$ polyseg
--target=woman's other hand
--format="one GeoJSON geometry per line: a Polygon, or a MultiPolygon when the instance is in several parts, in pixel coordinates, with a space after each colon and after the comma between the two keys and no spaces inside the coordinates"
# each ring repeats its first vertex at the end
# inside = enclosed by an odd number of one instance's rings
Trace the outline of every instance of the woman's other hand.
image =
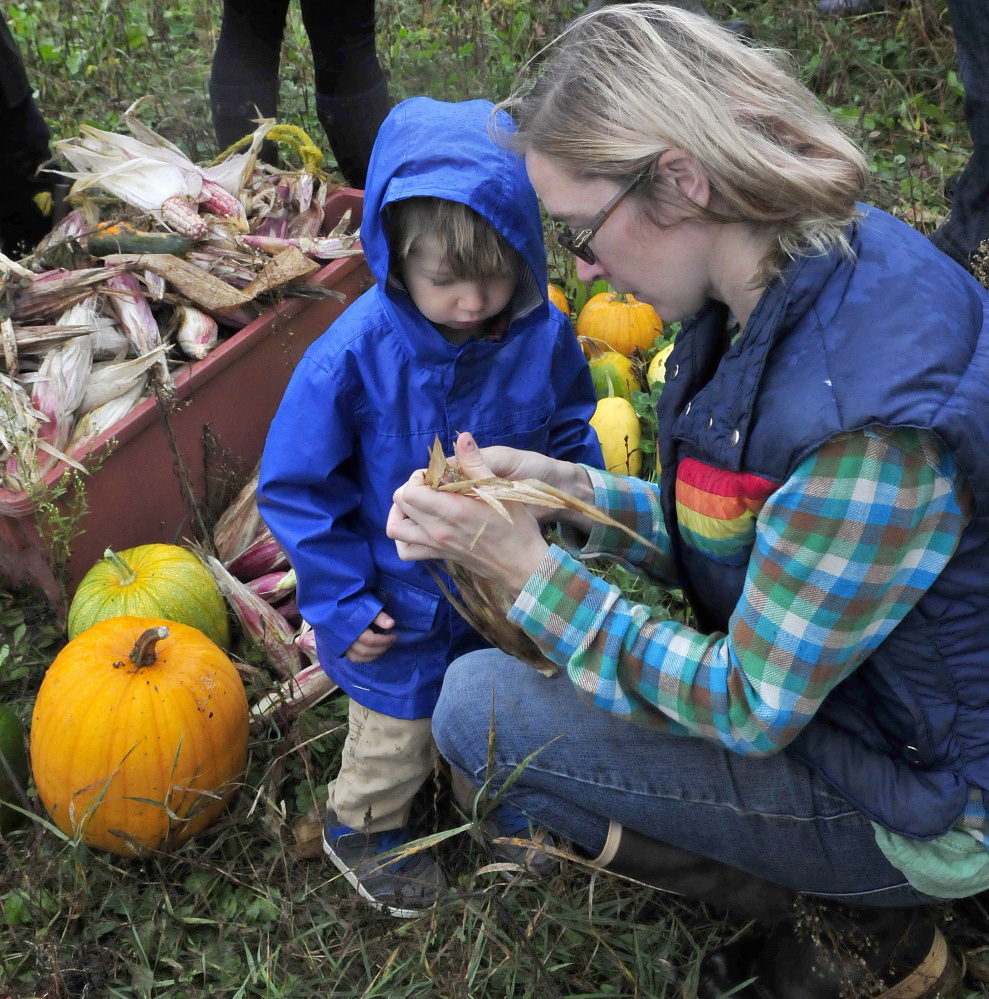
{"type": "MultiPolygon", "coordinates": [[[[429,559],[449,559],[479,575],[497,580],[515,593],[519,592],[548,549],[536,519],[528,508],[519,503],[505,503],[512,520],[507,520],[482,501],[454,493],[435,490],[424,484],[424,474],[421,470],[414,473],[407,483],[396,490],[386,529],[387,535],[396,541],[399,557],[406,561],[429,559]]],[[[485,461],[488,451],[509,452],[520,457],[517,461],[509,455],[496,455],[496,463],[502,472],[511,469],[522,470],[525,478],[539,463],[528,461],[529,453],[506,448],[493,448],[481,453],[470,434],[463,433],[457,439],[456,457],[465,476],[473,480],[490,477],[496,473],[485,461]]]]}

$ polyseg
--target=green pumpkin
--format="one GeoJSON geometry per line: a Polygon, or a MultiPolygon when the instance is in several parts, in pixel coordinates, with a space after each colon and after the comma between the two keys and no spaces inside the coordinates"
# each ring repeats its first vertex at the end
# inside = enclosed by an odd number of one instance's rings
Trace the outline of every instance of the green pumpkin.
{"type": "Polygon", "coordinates": [[[24,729],[17,715],[7,706],[0,704],[0,751],[3,757],[0,761],[0,832],[6,833],[23,821],[23,816],[7,804],[12,803],[20,807],[24,806],[22,795],[26,787],[28,776],[28,768],[27,757],[24,746],[24,729]],[[9,766],[14,779],[12,783],[4,759],[9,766]]]}
{"type": "Polygon", "coordinates": [[[634,366],[628,357],[610,351],[591,359],[589,364],[597,398],[600,399],[612,396],[617,396],[630,400],[632,392],[641,388],[635,374],[634,366]]]}
{"type": "Polygon", "coordinates": [[[100,621],[121,616],[153,617],[176,621],[198,629],[223,649],[230,646],[230,633],[225,600],[212,576],[194,553],[180,546],[164,544],[149,544],[116,553],[107,548],[102,560],[90,569],[79,584],[69,609],[68,632],[70,640],[100,621]]]}

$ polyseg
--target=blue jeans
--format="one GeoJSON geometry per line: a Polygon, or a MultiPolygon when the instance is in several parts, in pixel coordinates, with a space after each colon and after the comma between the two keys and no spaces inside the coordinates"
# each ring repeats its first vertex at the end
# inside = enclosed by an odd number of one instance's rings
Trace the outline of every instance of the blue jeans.
{"type": "Polygon", "coordinates": [[[495,734],[493,788],[497,788],[530,754],[536,754],[504,796],[505,802],[595,857],[603,850],[610,819],[653,839],[687,849],[792,889],[860,905],[893,906],[925,904],[934,900],[914,889],[878,848],[870,822],[821,777],[785,752],[761,759],[742,756],[700,738],[680,737],[645,729],[581,702],[565,674],[551,680],[497,650],[488,649],[459,658],[449,668],[433,719],[433,732],[440,752],[478,788],[485,784],[492,705],[495,734]]]}

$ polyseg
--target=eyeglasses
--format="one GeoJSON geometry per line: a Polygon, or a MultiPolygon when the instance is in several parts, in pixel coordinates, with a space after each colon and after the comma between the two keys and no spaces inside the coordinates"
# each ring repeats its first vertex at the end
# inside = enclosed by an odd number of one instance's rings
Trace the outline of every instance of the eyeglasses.
{"type": "Polygon", "coordinates": [[[597,259],[592,249],[587,245],[622,201],[642,179],[643,174],[639,173],[629,180],[591,221],[575,235],[566,224],[557,233],[557,241],[560,246],[588,264],[595,264],[597,259]]]}

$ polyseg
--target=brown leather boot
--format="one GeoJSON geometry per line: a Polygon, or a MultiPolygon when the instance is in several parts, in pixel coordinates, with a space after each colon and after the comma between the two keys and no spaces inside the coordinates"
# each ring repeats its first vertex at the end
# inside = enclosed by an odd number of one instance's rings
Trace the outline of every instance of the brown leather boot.
{"type": "Polygon", "coordinates": [[[951,996],[962,975],[939,929],[923,908],[852,907],[819,899],[802,898],[794,918],[772,929],[744,977],[736,978],[736,983],[756,975],[756,982],[740,994],[761,999],[907,999],[929,999],[936,996],[951,996]]]}
{"type": "Polygon", "coordinates": [[[922,908],[854,907],[806,896],[698,854],[654,840],[612,822],[607,843],[595,865],[655,887],[701,901],[739,916],[757,921],[764,926],[730,946],[708,954],[702,963],[697,993],[699,999],[716,999],[752,978],[754,982],[732,995],[745,999],[927,999],[949,995],[960,979],[960,972],[941,933],[922,908]]]}
{"type": "Polygon", "coordinates": [[[612,822],[605,848],[594,864],[606,870],[635,879],[647,885],[695,899],[763,923],[775,923],[791,914],[797,897],[795,892],[720,862],[650,838],[612,822]]]}

